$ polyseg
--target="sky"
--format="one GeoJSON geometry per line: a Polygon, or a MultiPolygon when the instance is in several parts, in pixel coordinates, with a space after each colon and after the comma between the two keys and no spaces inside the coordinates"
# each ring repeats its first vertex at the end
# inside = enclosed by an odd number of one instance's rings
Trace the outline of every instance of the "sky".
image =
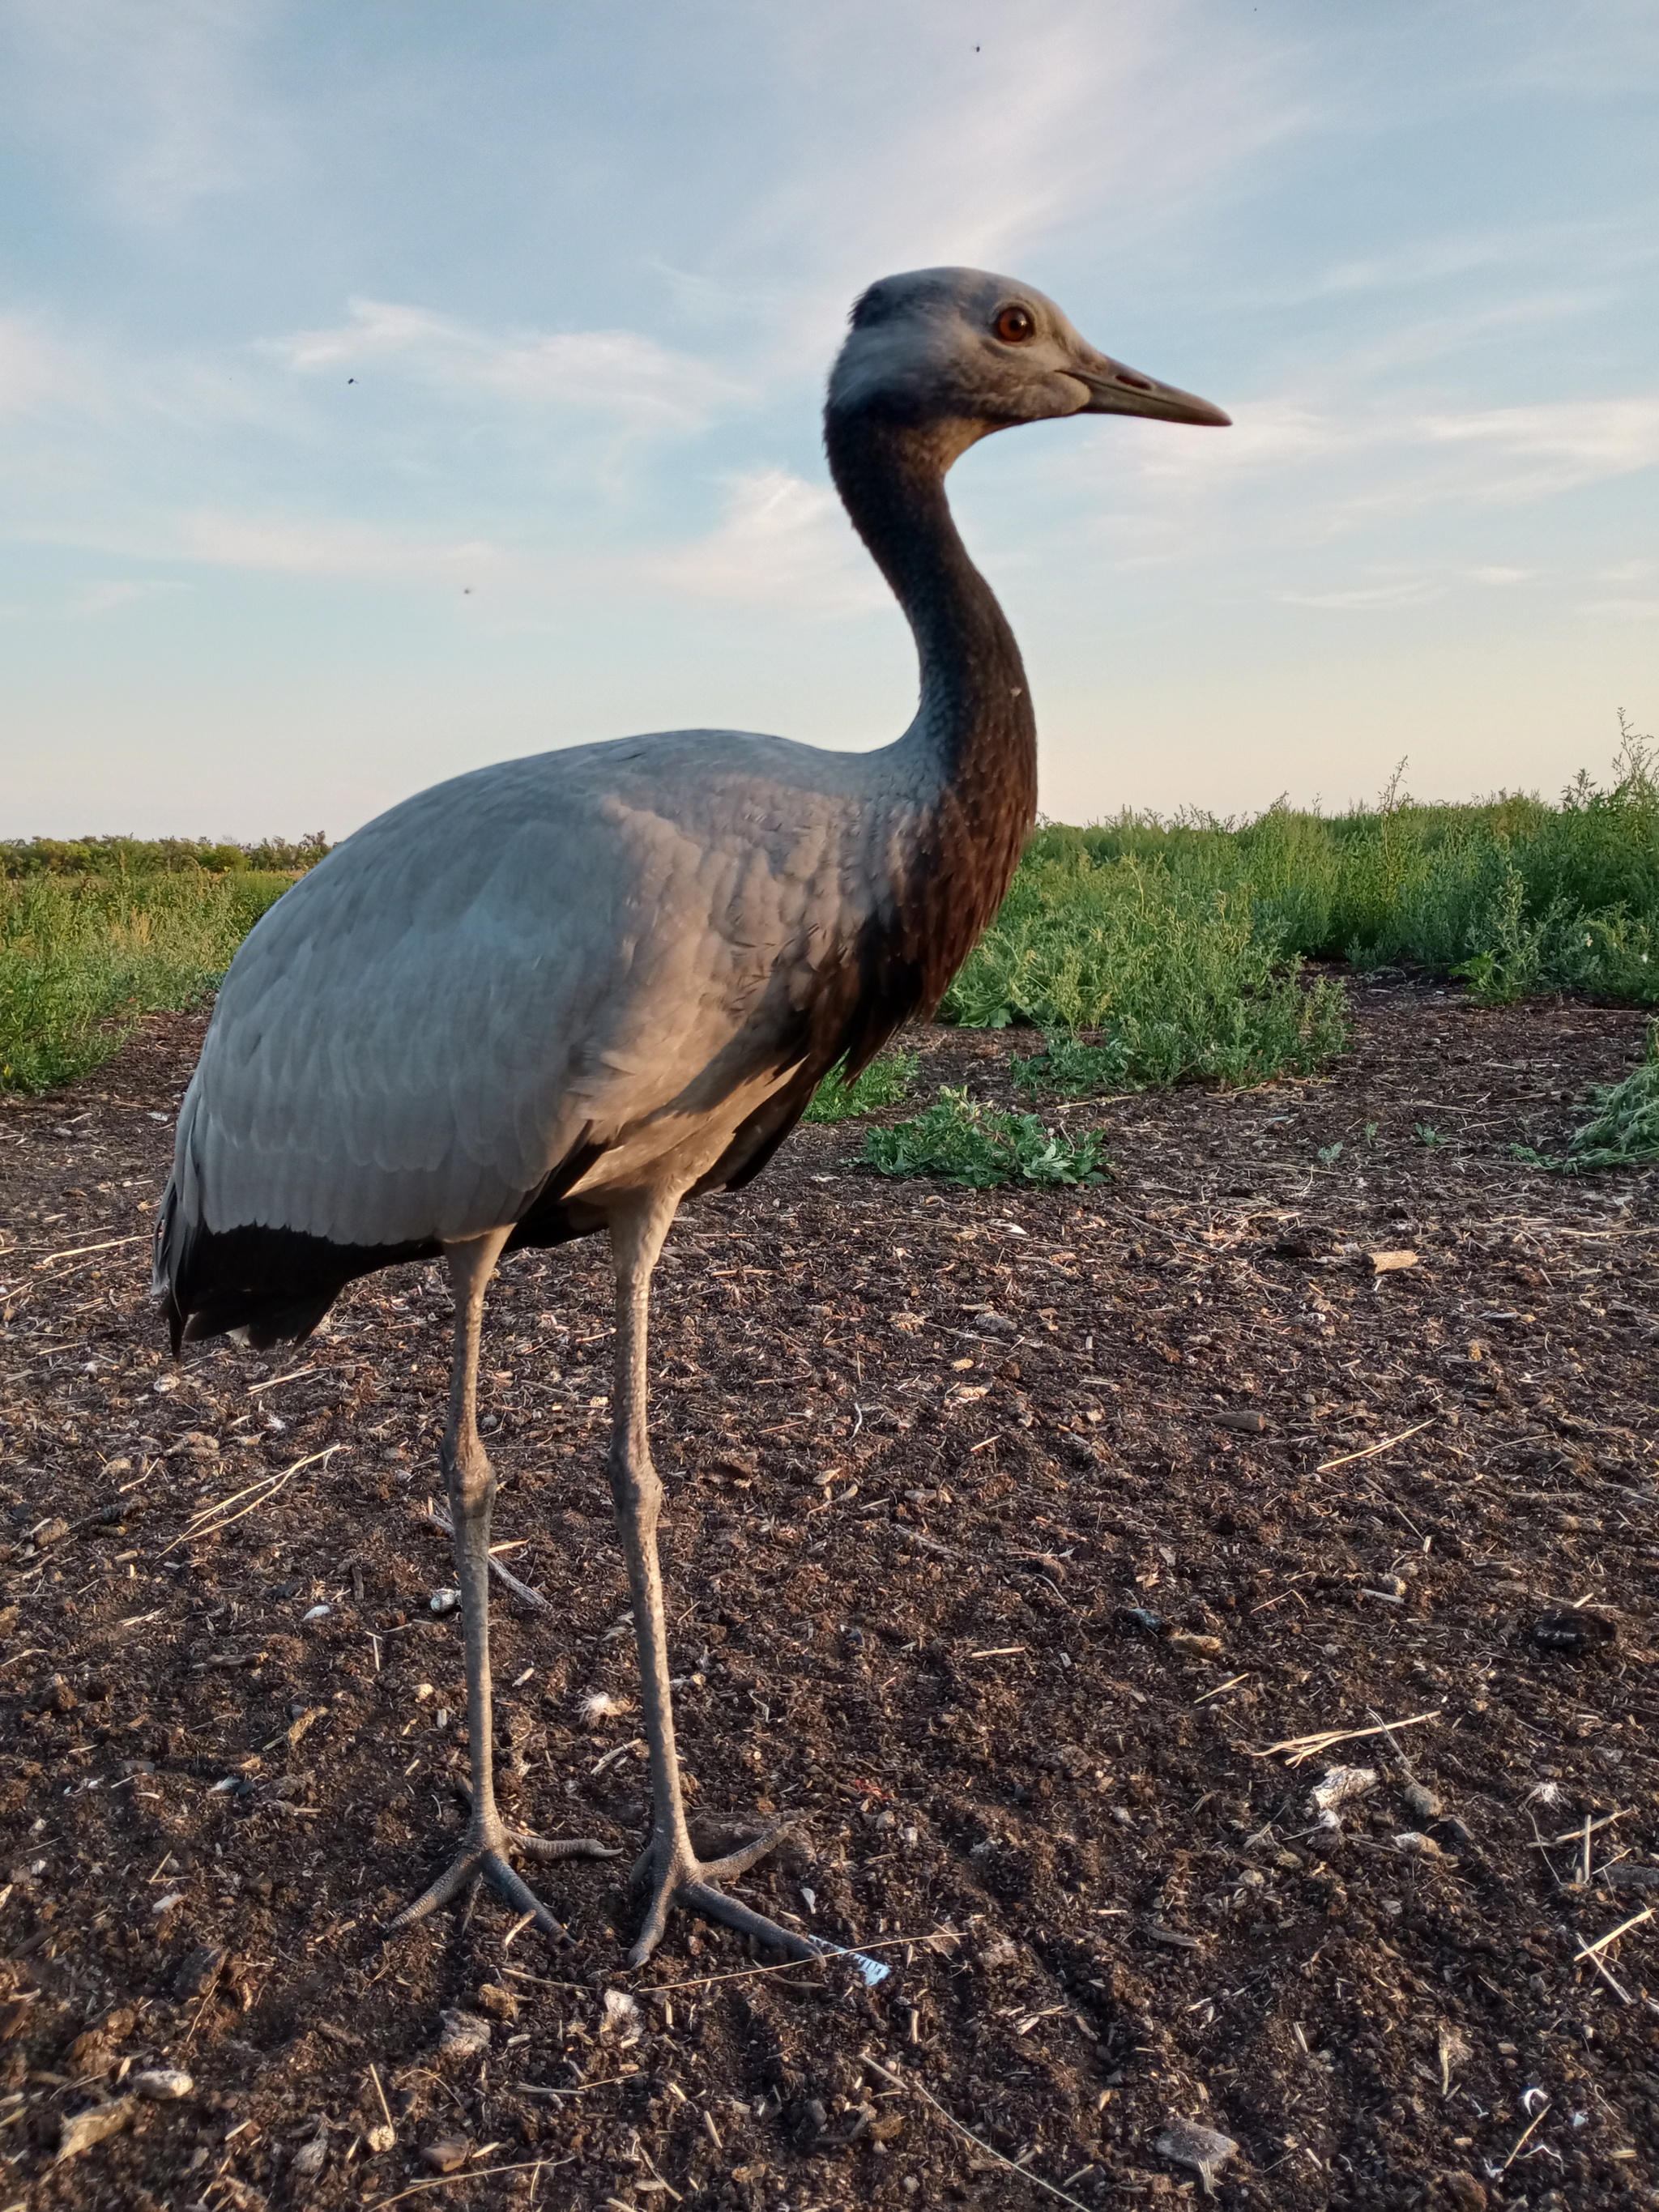
{"type": "Polygon", "coordinates": [[[878,274],[948,262],[997,269],[1047,290],[1094,343],[1231,411],[1226,432],[1098,418],[1025,428],[975,448],[951,478],[958,520],[1021,637],[1042,732],[1042,807],[1053,817],[1349,801],[1378,791],[1400,758],[1419,797],[1558,787],[1581,766],[1606,775],[1624,708],[1638,730],[1659,727],[1659,11],[1650,0],[611,0],[605,7],[512,0],[0,0],[0,835],[342,835],[410,791],[489,760],[653,727],[745,726],[854,749],[896,737],[915,702],[909,636],[828,485],[817,410],[851,299],[878,274]]]}

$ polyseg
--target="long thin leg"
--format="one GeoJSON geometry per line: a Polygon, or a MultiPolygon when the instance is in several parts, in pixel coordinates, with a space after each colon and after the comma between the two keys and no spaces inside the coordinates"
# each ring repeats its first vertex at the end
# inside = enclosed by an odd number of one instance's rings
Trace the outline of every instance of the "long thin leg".
{"type": "Polygon", "coordinates": [[[456,1304],[449,1411],[441,1456],[453,1534],[453,1543],[461,1601],[469,1741],[471,1817],[459,1853],[447,1870],[390,1923],[394,1929],[422,1917],[481,1877],[550,1936],[565,1932],[507,1861],[507,1850],[514,1844],[542,1857],[614,1856],[599,1843],[574,1838],[551,1843],[507,1830],[498,1815],[494,1790],[493,1693],[489,1655],[489,1536],[495,1481],[477,1427],[477,1373],[485,1291],[511,1231],[506,1228],[446,1248],[456,1304]]]}
{"type": "Polygon", "coordinates": [[[800,1958],[816,1958],[821,1948],[724,1895],[710,1885],[747,1871],[787,1832],[780,1826],[714,1863],[699,1863],[688,1835],[675,1735],[665,1609],[657,1536],[663,1490],[650,1454],[647,1410],[647,1340],[650,1279],[677,1206],[674,1197],[652,1195],[611,1218],[611,1231],[617,1279],[617,1333],[613,1424],[608,1472],[629,1577],[638,1650],[642,1713],[648,1747],[653,1796],[653,1831],[635,1876],[653,1880],[652,1900],[629,1960],[637,1966],[649,1957],[662,1938],[669,1912],[677,1903],[800,1958]]]}

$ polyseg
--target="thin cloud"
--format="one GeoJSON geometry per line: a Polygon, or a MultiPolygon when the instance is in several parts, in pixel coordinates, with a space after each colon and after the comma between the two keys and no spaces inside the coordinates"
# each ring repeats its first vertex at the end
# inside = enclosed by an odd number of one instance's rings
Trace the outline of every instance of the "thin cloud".
{"type": "Polygon", "coordinates": [[[724,518],[713,532],[669,556],[641,562],[641,574],[679,595],[756,606],[786,605],[819,616],[860,612],[885,602],[887,592],[857,544],[834,493],[781,468],[745,471],[730,486],[724,518]]]}
{"type": "Polygon", "coordinates": [[[422,307],[362,298],[350,301],[347,321],[331,328],[296,332],[270,342],[265,349],[299,375],[374,368],[399,374],[446,397],[489,395],[526,408],[595,411],[626,417],[639,427],[682,430],[697,427],[740,394],[741,387],[705,362],[626,329],[573,332],[489,331],[422,307]]]}

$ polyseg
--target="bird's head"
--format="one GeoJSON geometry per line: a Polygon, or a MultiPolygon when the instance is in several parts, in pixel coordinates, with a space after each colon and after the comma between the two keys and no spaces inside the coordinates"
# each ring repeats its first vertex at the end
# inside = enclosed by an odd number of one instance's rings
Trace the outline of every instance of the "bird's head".
{"type": "Polygon", "coordinates": [[[886,277],[872,284],[854,304],[848,336],[830,374],[827,407],[831,418],[863,416],[919,428],[936,426],[957,452],[991,432],[1021,423],[1083,414],[1121,414],[1192,424],[1225,426],[1231,418],[1201,398],[1134,371],[1085,342],[1057,306],[1036,289],[1003,276],[966,268],[937,268],[886,277]]]}

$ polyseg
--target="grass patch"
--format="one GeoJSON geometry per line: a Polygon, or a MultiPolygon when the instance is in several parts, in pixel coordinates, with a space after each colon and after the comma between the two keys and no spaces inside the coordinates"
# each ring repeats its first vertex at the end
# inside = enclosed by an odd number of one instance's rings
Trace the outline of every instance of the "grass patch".
{"type": "Polygon", "coordinates": [[[1572,1135],[1564,1156],[1552,1158],[1518,1145],[1511,1148],[1516,1156],[1533,1164],[1565,1174],[1659,1162],[1659,1022],[1649,1025],[1644,1060],[1628,1078],[1615,1086],[1598,1086],[1591,1094],[1596,1110],[1593,1119],[1572,1135]]]}
{"type": "Polygon", "coordinates": [[[910,1094],[918,1063],[918,1055],[912,1051],[879,1056],[850,1084],[844,1081],[840,1070],[833,1070],[819,1085],[802,1118],[807,1122],[836,1123],[897,1104],[910,1094]]]}
{"type": "Polygon", "coordinates": [[[290,875],[244,869],[216,875],[193,870],[127,877],[35,872],[0,880],[0,1088],[33,1092],[74,1080],[112,1056],[137,1015],[195,1004],[216,986],[250,927],[290,884],[290,875]]]}
{"type": "MultiPolygon", "coordinates": [[[[1349,1031],[1342,987],[1329,978],[1304,981],[1299,957],[1258,921],[1247,884],[1220,884],[1212,868],[1188,869],[1160,853],[1096,857],[1084,846],[1066,854],[1047,850],[1054,834],[1039,832],[995,921],[946,994],[943,1016],[965,1025],[998,1027],[1018,1021],[1054,1030],[1103,1031],[1098,1066],[1119,1089],[1209,1079],[1243,1085],[1285,1073],[1314,1073],[1345,1044],[1349,1031]]],[[[1083,1063],[1066,1063],[1076,1079],[1083,1063]]]]}
{"type": "Polygon", "coordinates": [[[1114,1038],[1103,1045],[1085,1043],[1077,1037],[1061,1033],[1047,1038],[1042,1054],[1024,1057],[1012,1054],[1009,1065],[1016,1089],[1069,1097],[1098,1097],[1129,1087],[1128,1055],[1121,1039],[1114,1038]]]}
{"type": "Polygon", "coordinates": [[[942,1086],[935,1101],[918,1116],[867,1133],[859,1163],[890,1177],[927,1176],[979,1189],[1021,1182],[1046,1187],[1101,1183],[1110,1175],[1103,1162],[1105,1133],[1096,1129],[1076,1139],[1048,1129],[1036,1116],[971,1102],[965,1090],[942,1086]]]}

